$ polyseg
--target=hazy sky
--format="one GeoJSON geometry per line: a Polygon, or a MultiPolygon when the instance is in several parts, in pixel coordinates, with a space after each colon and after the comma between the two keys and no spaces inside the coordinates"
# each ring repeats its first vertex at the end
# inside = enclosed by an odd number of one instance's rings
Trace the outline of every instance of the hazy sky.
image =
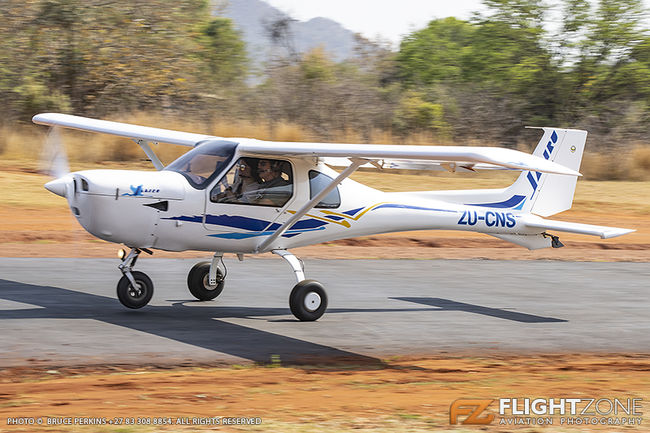
{"type": "Polygon", "coordinates": [[[303,21],[319,16],[327,17],[338,22],[348,29],[362,34],[375,40],[378,35],[395,43],[404,35],[415,29],[423,28],[431,19],[452,16],[463,19],[468,19],[473,11],[479,10],[481,6],[480,0],[401,0],[397,1],[377,0],[265,0],[270,4],[287,13],[294,18],[303,21]]]}
{"type": "MultiPolygon", "coordinates": [[[[401,37],[415,30],[423,28],[431,19],[452,16],[462,19],[470,19],[472,12],[483,10],[481,0],[401,0],[397,1],[385,0],[265,0],[269,3],[295,18],[302,21],[321,16],[335,20],[351,31],[358,32],[369,38],[374,39],[379,35],[384,39],[388,39],[397,47],[401,37]]],[[[646,5],[650,11],[650,0],[644,0],[646,5]]],[[[546,23],[552,28],[559,23],[546,23]]],[[[556,14],[555,21],[559,21],[556,14]]]]}

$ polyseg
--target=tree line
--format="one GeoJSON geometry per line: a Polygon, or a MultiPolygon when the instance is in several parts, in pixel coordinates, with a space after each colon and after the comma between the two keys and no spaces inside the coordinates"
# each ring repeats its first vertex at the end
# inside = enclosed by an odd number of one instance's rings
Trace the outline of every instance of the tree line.
{"type": "MultiPolygon", "coordinates": [[[[363,140],[370,140],[377,131],[389,131],[397,138],[420,133],[442,142],[485,141],[515,145],[522,137],[524,125],[579,127],[597,136],[599,145],[626,145],[650,140],[650,36],[642,0],[564,0],[554,9],[541,0],[482,0],[486,11],[466,21],[453,18],[434,19],[424,28],[405,36],[396,52],[359,36],[355,57],[336,63],[322,48],[299,54],[290,49],[265,63],[261,71],[251,67],[242,38],[229,19],[213,15],[209,0],[4,0],[0,2],[0,96],[4,102],[0,108],[3,122],[28,121],[36,112],[55,111],[101,117],[139,111],[148,111],[208,120],[212,118],[243,119],[259,122],[293,122],[308,130],[314,139],[330,140],[342,131],[353,131],[363,140]]],[[[269,37],[279,48],[295,46],[287,20],[269,25],[269,37]]]]}

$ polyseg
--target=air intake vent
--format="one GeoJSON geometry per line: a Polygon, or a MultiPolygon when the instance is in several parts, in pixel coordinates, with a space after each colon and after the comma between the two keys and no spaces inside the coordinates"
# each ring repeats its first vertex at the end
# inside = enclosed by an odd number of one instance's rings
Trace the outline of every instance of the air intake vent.
{"type": "Polygon", "coordinates": [[[146,206],[151,207],[160,211],[167,211],[168,209],[168,201],[161,201],[161,202],[146,204],[143,205],[146,206]]]}

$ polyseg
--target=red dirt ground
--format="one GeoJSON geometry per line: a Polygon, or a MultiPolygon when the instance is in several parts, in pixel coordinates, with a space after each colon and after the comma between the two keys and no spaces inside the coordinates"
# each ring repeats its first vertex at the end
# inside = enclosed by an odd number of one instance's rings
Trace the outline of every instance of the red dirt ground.
{"type": "MultiPolygon", "coordinates": [[[[566,354],[562,355],[432,359],[404,358],[386,360],[377,365],[353,365],[345,364],[296,366],[164,367],[144,366],[140,368],[112,367],[86,367],[43,370],[14,368],[0,371],[0,431],[70,431],[70,426],[42,427],[6,425],[7,419],[13,417],[65,417],[132,418],[147,423],[156,418],[170,418],[173,424],[180,417],[260,417],[263,423],[254,431],[427,431],[449,428],[449,405],[458,398],[496,399],[501,398],[640,398],[647,402],[650,397],[650,357],[646,355],[594,355],[566,354]]],[[[198,428],[173,425],[164,428],[148,426],[123,430],[113,426],[107,430],[76,427],[73,431],[193,431],[198,428]]],[[[612,431],[611,427],[565,427],[561,431],[612,431]]],[[[242,426],[217,426],[203,430],[238,431],[250,429],[242,426]]],[[[510,431],[514,428],[498,426],[498,417],[489,431],[510,431]]],[[[643,424],[624,430],[649,431],[643,424]]],[[[499,404],[493,402],[489,412],[495,413],[499,404]]],[[[554,417],[554,427],[560,423],[559,417],[554,417]]]]}

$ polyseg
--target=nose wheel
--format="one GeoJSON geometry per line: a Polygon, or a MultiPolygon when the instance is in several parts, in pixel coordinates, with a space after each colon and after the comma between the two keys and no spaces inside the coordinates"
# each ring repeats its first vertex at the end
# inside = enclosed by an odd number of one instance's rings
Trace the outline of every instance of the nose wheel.
{"type": "Polygon", "coordinates": [[[146,249],[141,249],[133,248],[127,256],[124,250],[120,250],[120,256],[123,260],[118,267],[123,275],[117,285],[117,296],[120,302],[126,307],[132,309],[138,309],[143,307],[148,304],[153,295],[154,286],[150,278],[143,272],[132,270],[141,251],[146,251],[149,255],[153,253],[146,249]]]}
{"type": "Polygon", "coordinates": [[[130,279],[125,274],[119,281],[117,287],[117,295],[119,300],[125,307],[133,309],[138,309],[143,307],[148,304],[152,297],[153,293],[153,284],[150,278],[145,273],[138,271],[130,271],[135,284],[131,283],[130,279]]]}

